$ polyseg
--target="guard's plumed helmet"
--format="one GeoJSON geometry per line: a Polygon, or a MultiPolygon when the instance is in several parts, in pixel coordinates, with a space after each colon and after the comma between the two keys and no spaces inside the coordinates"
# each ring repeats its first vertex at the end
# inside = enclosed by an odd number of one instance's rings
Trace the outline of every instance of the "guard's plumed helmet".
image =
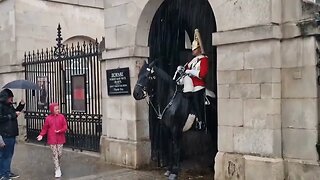
{"type": "Polygon", "coordinates": [[[194,37],[194,41],[192,43],[192,51],[198,48],[201,48],[201,52],[203,55],[204,51],[204,50],[201,38],[200,33],[198,29],[195,29],[194,37]]]}

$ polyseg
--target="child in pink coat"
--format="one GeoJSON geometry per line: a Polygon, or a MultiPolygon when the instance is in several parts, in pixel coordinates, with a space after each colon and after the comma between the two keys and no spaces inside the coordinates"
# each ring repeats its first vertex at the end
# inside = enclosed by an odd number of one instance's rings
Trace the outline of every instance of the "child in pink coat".
{"type": "Polygon", "coordinates": [[[66,141],[65,134],[67,130],[67,123],[65,118],[64,115],[60,114],[59,105],[56,103],[51,103],[49,107],[51,114],[46,117],[44,125],[40,134],[37,138],[38,142],[42,140],[43,136],[47,135],[47,144],[49,144],[51,149],[53,153],[53,159],[55,167],[55,177],[58,178],[62,175],[60,167],[60,160],[62,155],[62,151],[63,145],[66,141]]]}

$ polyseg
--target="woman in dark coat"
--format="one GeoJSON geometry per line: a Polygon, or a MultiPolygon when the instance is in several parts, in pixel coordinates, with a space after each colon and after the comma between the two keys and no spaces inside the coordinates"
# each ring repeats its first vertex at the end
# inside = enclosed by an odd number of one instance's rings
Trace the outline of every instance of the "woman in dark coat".
{"type": "Polygon", "coordinates": [[[11,170],[11,163],[14,152],[14,149],[16,141],[16,137],[19,133],[18,128],[18,123],[17,118],[20,114],[24,107],[24,103],[22,100],[19,104],[17,108],[14,108],[13,103],[13,95],[12,91],[8,89],[5,89],[0,92],[0,135],[2,138],[4,143],[4,147],[0,148],[0,179],[4,179],[4,180],[16,177],[20,177],[17,175],[12,173],[11,170]]]}

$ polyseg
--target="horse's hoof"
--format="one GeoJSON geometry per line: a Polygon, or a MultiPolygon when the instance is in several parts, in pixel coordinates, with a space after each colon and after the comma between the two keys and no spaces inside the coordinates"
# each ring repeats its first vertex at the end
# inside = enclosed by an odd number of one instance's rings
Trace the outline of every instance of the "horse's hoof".
{"type": "Polygon", "coordinates": [[[177,180],[177,175],[175,174],[170,174],[170,177],[169,175],[168,180],[177,180]]]}
{"type": "Polygon", "coordinates": [[[167,166],[167,163],[165,161],[161,160],[160,163],[160,167],[162,168],[167,166]]]}
{"type": "Polygon", "coordinates": [[[153,161],[157,161],[158,160],[157,157],[152,157],[151,160],[153,161]]]}
{"type": "Polygon", "coordinates": [[[169,177],[171,173],[168,169],[164,174],[164,176],[169,177]]]}

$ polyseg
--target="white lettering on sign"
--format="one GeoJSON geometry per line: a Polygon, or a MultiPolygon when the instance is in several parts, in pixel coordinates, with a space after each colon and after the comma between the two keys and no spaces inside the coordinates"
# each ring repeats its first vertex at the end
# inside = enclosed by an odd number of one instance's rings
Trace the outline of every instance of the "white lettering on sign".
{"type": "Polygon", "coordinates": [[[114,78],[119,77],[123,77],[123,72],[113,72],[115,73],[111,73],[111,77],[114,78]]]}

